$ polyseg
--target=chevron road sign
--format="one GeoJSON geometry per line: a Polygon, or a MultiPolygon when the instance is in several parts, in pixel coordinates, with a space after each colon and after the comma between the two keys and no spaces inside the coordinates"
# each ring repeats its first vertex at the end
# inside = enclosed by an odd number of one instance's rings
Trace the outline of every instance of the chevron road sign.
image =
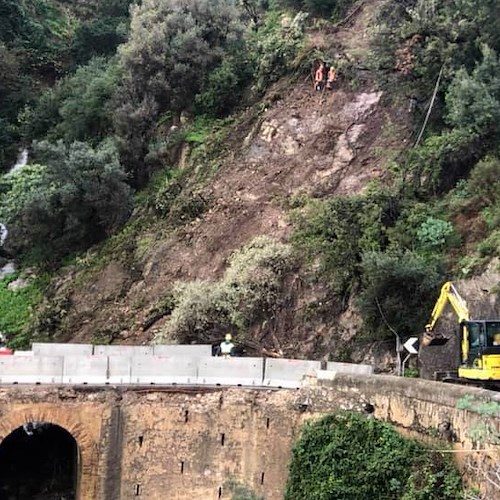
{"type": "Polygon", "coordinates": [[[418,337],[410,337],[403,345],[404,348],[411,354],[417,354],[417,350],[418,346],[414,345],[418,342],[418,337]]]}

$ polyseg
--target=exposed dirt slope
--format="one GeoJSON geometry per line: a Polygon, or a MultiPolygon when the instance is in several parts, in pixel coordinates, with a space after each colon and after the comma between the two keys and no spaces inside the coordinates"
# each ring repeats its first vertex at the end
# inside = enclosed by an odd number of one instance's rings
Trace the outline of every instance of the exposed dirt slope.
{"type": "MultiPolygon", "coordinates": [[[[374,83],[369,71],[360,71],[356,86],[341,75],[334,91],[323,93],[314,91],[311,81],[302,76],[292,83],[287,78],[279,82],[265,95],[266,110],[257,115],[255,108],[244,113],[232,132],[228,143],[230,151],[219,170],[204,188],[204,195],[210,202],[210,208],[196,220],[175,233],[145,232],[140,254],[136,253],[135,269],[131,269],[116,261],[89,280],[90,284],[75,288],[72,276],[61,284],[60,294],[70,293],[72,305],[66,321],[74,341],[96,340],[127,342],[148,342],[154,333],[155,327],[144,333],[141,328],[146,313],[169,289],[175,280],[212,279],[220,276],[231,253],[258,235],[267,234],[285,241],[291,230],[282,201],[295,193],[304,192],[319,197],[353,194],[362,191],[370,180],[383,178],[386,163],[405,146],[410,133],[408,113],[404,102],[401,107],[386,105],[387,99],[374,83]]],[[[352,62],[354,66],[363,67],[375,14],[381,2],[375,1],[365,3],[350,20],[349,25],[329,33],[310,32],[308,44],[328,47],[332,60],[340,56],[352,62]]],[[[312,333],[313,325],[299,325],[292,318],[284,335],[288,336],[289,354],[306,355],[301,346],[321,331],[326,337],[331,329],[326,325],[312,333]]],[[[307,293],[292,278],[291,287],[295,304],[307,302],[307,293]]],[[[342,329],[350,336],[356,319],[338,317],[342,329]]],[[[328,340],[321,345],[328,347],[328,340]]]]}

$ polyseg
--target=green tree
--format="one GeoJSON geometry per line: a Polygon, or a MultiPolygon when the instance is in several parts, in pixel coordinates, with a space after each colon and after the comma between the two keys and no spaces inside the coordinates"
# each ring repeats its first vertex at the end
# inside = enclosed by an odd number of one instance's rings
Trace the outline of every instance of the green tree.
{"type": "Polygon", "coordinates": [[[353,196],[348,198],[337,197],[324,201],[312,201],[302,210],[294,216],[296,228],[293,237],[295,245],[309,261],[318,262],[319,274],[329,282],[333,292],[341,295],[349,294],[352,288],[361,278],[361,262],[363,252],[380,250],[385,244],[385,223],[389,223],[391,199],[383,194],[353,196]]]}
{"type": "Polygon", "coordinates": [[[112,114],[113,110],[113,103],[112,99],[117,85],[121,78],[121,71],[115,59],[108,60],[104,58],[96,57],[90,61],[87,65],[78,67],[75,73],[60,80],[55,87],[47,89],[41,96],[34,108],[27,108],[20,114],[20,118],[23,123],[24,136],[28,139],[39,139],[46,138],[52,140],[63,139],[68,143],[75,141],[85,141],[97,144],[113,132],[112,114]]]}
{"type": "Polygon", "coordinates": [[[55,144],[43,142],[36,146],[35,153],[42,165],[32,165],[6,177],[0,199],[0,217],[9,227],[9,244],[15,253],[24,255],[37,253],[42,260],[52,262],[72,251],[88,247],[118,229],[129,217],[131,206],[131,194],[113,146],[107,142],[94,149],[86,143],[75,142],[66,147],[62,142],[55,144]]]}
{"type": "Polygon", "coordinates": [[[496,145],[500,136],[500,61],[496,52],[487,46],[482,45],[482,61],[477,64],[470,75],[465,68],[459,70],[450,85],[446,98],[448,120],[452,125],[462,129],[471,130],[485,140],[489,141],[492,145],[496,145]]]}
{"type": "Polygon", "coordinates": [[[129,8],[133,0],[105,0],[107,1],[97,3],[94,17],[89,19],[84,19],[76,28],[72,45],[72,52],[77,63],[82,64],[86,64],[93,56],[110,56],[114,54],[118,45],[126,41],[129,23],[129,8]]]}
{"type": "Polygon", "coordinates": [[[446,246],[452,239],[455,234],[453,225],[448,221],[432,217],[428,217],[420,226],[417,232],[418,240],[423,250],[438,252],[444,250],[446,246]]]}
{"type": "Polygon", "coordinates": [[[218,0],[214,1],[200,0],[172,0],[168,2],[161,0],[146,0],[133,8],[129,41],[120,47],[119,54],[124,70],[124,80],[118,96],[119,104],[116,117],[117,131],[121,139],[121,154],[138,185],[148,178],[148,174],[141,171],[152,132],[151,127],[161,113],[169,111],[175,119],[184,110],[191,108],[195,97],[201,90],[210,72],[221,63],[226,48],[242,37],[243,28],[239,20],[239,12],[233,0],[218,0]]]}
{"type": "Polygon", "coordinates": [[[443,278],[436,265],[411,252],[407,252],[403,254],[389,254],[377,252],[373,252],[364,254],[362,265],[363,275],[362,284],[363,288],[359,300],[359,307],[364,323],[365,330],[373,337],[382,338],[393,335],[389,330],[386,322],[402,336],[413,335],[422,331],[443,278]]]}

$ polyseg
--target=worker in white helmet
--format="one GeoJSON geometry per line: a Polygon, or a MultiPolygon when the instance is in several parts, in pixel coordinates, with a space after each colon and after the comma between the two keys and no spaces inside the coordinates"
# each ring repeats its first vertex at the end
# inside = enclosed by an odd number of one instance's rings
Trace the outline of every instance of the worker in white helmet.
{"type": "Polygon", "coordinates": [[[232,336],[228,332],[225,336],[224,342],[223,340],[220,345],[220,355],[225,358],[228,358],[234,355],[234,347],[235,347],[232,341],[232,336]]]}

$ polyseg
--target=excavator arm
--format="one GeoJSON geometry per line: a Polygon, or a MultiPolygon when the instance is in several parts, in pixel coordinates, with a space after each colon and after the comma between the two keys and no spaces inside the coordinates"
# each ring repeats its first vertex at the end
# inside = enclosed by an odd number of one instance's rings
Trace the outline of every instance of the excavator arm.
{"type": "Polygon", "coordinates": [[[434,331],[435,326],[442,314],[447,304],[449,303],[458,317],[458,322],[461,323],[470,319],[470,314],[466,302],[460,295],[452,282],[447,282],[442,286],[440,294],[432,311],[429,323],[425,326],[425,330],[423,338],[423,345],[437,345],[446,343],[448,339],[442,335],[437,334],[434,331]]]}

